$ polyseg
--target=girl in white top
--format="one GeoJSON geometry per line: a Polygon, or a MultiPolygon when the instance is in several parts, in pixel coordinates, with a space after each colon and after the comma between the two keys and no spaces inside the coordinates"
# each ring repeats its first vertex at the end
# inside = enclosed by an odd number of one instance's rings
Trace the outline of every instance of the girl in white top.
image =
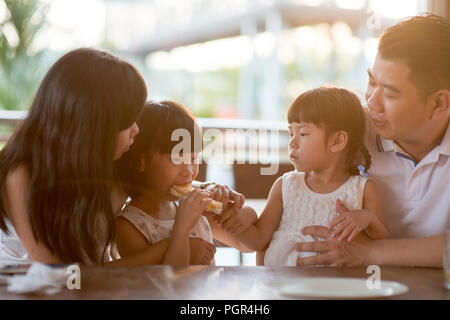
{"type": "Polygon", "coordinates": [[[219,216],[211,215],[207,217],[202,214],[213,196],[208,191],[200,189],[191,192],[180,199],[170,193],[170,188],[174,185],[189,185],[196,178],[199,169],[198,156],[202,146],[201,139],[201,132],[191,112],[180,104],[169,101],[161,102],[147,102],[137,122],[140,128],[140,132],[130,150],[119,160],[118,173],[121,182],[131,200],[121,213],[116,216],[116,228],[115,247],[112,252],[124,257],[152,246],[156,249],[151,252],[153,264],[161,264],[166,254],[166,247],[174,239],[181,236],[180,232],[185,232],[181,227],[177,217],[189,214],[196,217],[197,221],[189,230],[189,240],[179,245],[177,251],[181,262],[182,256],[187,264],[215,264],[213,259],[215,251],[214,239],[243,251],[250,251],[231,235],[240,232],[256,221],[256,212],[251,208],[239,206],[228,210],[219,216]],[[172,140],[177,129],[184,134],[181,142],[172,140]],[[176,147],[183,143],[187,144],[187,148],[181,150],[176,147]],[[191,250],[194,245],[197,250],[191,250]],[[196,256],[190,252],[197,252],[196,256]]]}
{"type": "Polygon", "coordinates": [[[332,236],[342,241],[350,241],[363,231],[373,238],[382,238],[388,236],[381,209],[381,202],[375,184],[366,177],[367,173],[357,165],[364,163],[366,169],[370,167],[370,156],[362,141],[364,136],[364,115],[362,107],[356,95],[344,89],[329,87],[322,87],[302,93],[291,105],[288,112],[289,131],[290,135],[289,151],[290,159],[296,170],[285,174],[276,180],[269,194],[267,205],[256,223],[237,236],[240,241],[251,249],[260,250],[267,248],[264,259],[264,265],[295,266],[298,258],[314,254],[296,252],[297,242],[313,241],[314,239],[301,233],[302,227],[314,225],[326,226],[334,230],[332,236]],[[359,211],[338,215],[335,207],[342,203],[348,208],[359,211]]]}

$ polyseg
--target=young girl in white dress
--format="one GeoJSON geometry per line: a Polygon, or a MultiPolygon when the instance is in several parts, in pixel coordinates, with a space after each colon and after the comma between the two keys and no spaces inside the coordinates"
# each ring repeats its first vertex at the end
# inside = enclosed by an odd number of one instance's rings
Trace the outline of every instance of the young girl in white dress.
{"type": "Polygon", "coordinates": [[[366,232],[368,236],[378,239],[388,236],[388,231],[384,224],[380,199],[375,183],[367,178],[367,174],[361,165],[368,169],[370,165],[370,156],[363,142],[365,123],[364,113],[359,100],[356,95],[344,89],[332,87],[322,87],[303,93],[293,102],[288,111],[288,118],[290,138],[289,155],[296,171],[288,172],[276,180],[269,193],[267,204],[257,222],[238,235],[238,239],[249,248],[260,251],[267,248],[264,258],[264,265],[275,266],[296,266],[298,258],[309,256],[314,254],[296,252],[296,244],[300,242],[315,241],[311,236],[302,234],[301,230],[306,226],[319,225],[334,229],[332,236],[342,241],[351,241],[361,232],[366,232]],[[340,200],[350,210],[362,210],[338,215],[336,206],[340,200]]]}

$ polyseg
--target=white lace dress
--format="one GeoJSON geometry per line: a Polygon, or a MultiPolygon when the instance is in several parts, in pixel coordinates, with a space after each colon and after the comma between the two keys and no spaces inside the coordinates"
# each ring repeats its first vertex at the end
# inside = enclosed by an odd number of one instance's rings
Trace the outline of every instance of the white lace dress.
{"type": "MultiPolygon", "coordinates": [[[[128,205],[119,213],[115,216],[124,218],[134,225],[146,239],[149,245],[170,237],[175,221],[175,219],[160,220],[155,218],[136,207],[128,205]]],[[[205,216],[201,216],[196,224],[190,232],[190,237],[198,237],[210,243],[214,244],[214,241],[209,223],[205,216]]],[[[120,257],[116,246],[114,243],[111,248],[111,254],[112,259],[116,259],[120,257]]],[[[212,259],[210,264],[215,265],[214,259],[212,259]]]]}
{"type": "Polygon", "coordinates": [[[305,182],[305,174],[302,172],[292,171],[283,175],[282,182],[282,193],[283,211],[281,220],[278,228],[274,233],[271,241],[264,258],[264,265],[271,266],[295,266],[298,257],[302,257],[315,255],[315,253],[303,253],[295,251],[297,242],[307,242],[314,241],[313,237],[301,233],[302,228],[308,226],[317,225],[328,226],[337,215],[335,202],[339,198],[347,208],[351,210],[362,209],[363,193],[367,178],[360,176],[353,176],[349,179],[335,191],[327,194],[322,194],[316,193],[309,189],[305,182]]]}

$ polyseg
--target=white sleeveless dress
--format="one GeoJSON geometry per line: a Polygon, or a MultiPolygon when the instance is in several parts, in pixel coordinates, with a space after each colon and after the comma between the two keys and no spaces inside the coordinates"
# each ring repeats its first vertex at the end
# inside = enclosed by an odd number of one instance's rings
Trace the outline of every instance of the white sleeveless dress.
{"type": "Polygon", "coordinates": [[[352,176],[346,182],[333,192],[326,194],[319,194],[309,189],[305,182],[305,173],[301,172],[293,171],[284,174],[282,178],[282,195],[283,211],[281,220],[278,228],[274,233],[264,258],[264,265],[269,266],[296,266],[297,258],[316,255],[316,253],[296,252],[296,244],[300,242],[308,242],[315,241],[313,237],[300,233],[303,227],[315,225],[328,226],[337,215],[335,202],[339,198],[349,210],[356,210],[362,208],[363,195],[364,188],[368,178],[360,176],[352,176]]]}

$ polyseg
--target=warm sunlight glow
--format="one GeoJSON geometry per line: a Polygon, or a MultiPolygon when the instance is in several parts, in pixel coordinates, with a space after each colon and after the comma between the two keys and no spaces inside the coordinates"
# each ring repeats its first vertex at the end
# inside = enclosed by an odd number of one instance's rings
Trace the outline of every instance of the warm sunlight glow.
{"type": "Polygon", "coordinates": [[[394,0],[396,1],[388,0],[369,0],[369,10],[371,10],[376,14],[380,16],[395,19],[399,19],[417,14],[418,10],[418,2],[409,0],[394,0]]]}
{"type": "Polygon", "coordinates": [[[337,7],[345,9],[360,10],[363,8],[366,1],[367,0],[335,0],[335,3],[337,7]]]}
{"type": "Polygon", "coordinates": [[[57,51],[62,51],[70,49],[77,46],[98,46],[102,41],[104,36],[105,18],[105,13],[104,2],[100,0],[68,0],[46,1],[50,3],[50,9],[48,13],[46,25],[36,38],[35,45],[38,49],[46,48],[57,51]]]}
{"type": "Polygon", "coordinates": [[[8,15],[7,17],[8,12],[4,3],[5,2],[0,2],[0,24],[4,22],[8,17],[8,15]]]}
{"type": "Polygon", "coordinates": [[[160,51],[149,54],[146,60],[147,66],[152,69],[175,69],[186,70],[192,72],[212,71],[224,68],[228,68],[237,67],[248,64],[252,56],[253,49],[247,36],[239,36],[241,37],[230,38],[211,41],[204,43],[180,47],[175,48],[169,52],[160,51]]]}
{"type": "MultiPolygon", "coordinates": [[[[179,19],[180,11],[187,18],[181,22],[187,27],[196,22],[195,10],[202,10],[200,17],[208,17],[209,9],[213,15],[220,11],[222,16],[237,14],[251,8],[252,4],[247,0],[234,0],[229,2],[215,1],[202,9],[195,1],[183,0],[183,10],[179,10],[180,4],[173,2],[159,2],[137,3],[133,1],[77,0],[41,0],[51,5],[47,20],[47,24],[39,34],[34,44],[38,49],[45,48],[58,51],[62,51],[78,46],[100,46],[105,41],[110,41],[112,45],[123,50],[152,38],[158,29],[156,24],[164,23],[170,26],[175,26],[180,23],[179,19]],[[173,12],[175,20],[170,22],[156,14],[156,9],[167,8],[169,10],[171,6],[178,9],[173,12]]],[[[285,64],[292,60],[292,50],[281,41],[277,41],[274,35],[263,31],[254,38],[253,49],[247,40],[222,40],[226,42],[212,44],[213,41],[189,49],[194,60],[211,60],[207,62],[192,63],[198,66],[188,68],[198,70],[205,68],[214,69],[229,65],[241,65],[250,59],[254,51],[257,56],[266,57],[271,54],[278,42],[278,55],[281,62],[285,64]],[[229,49],[225,55],[222,50],[226,45],[229,49]],[[239,45],[245,45],[239,51],[239,45]]],[[[399,19],[416,14],[425,4],[417,0],[332,0],[328,1],[320,0],[291,0],[292,4],[301,5],[316,6],[334,4],[339,8],[361,10],[367,5],[367,11],[381,17],[399,19]]],[[[303,46],[311,46],[315,41],[323,42],[315,35],[302,30],[301,40],[296,34],[294,42],[303,46]]],[[[0,23],[9,17],[4,3],[0,1],[0,23]]],[[[259,0],[258,5],[275,5],[279,0],[259,0]]],[[[164,61],[184,65],[185,63],[173,58],[164,61]]],[[[165,59],[158,55],[154,56],[151,61],[165,59]]],[[[9,37],[13,37],[12,33],[8,31],[9,37]]],[[[328,50],[327,44],[323,50],[328,50]]],[[[154,66],[153,62],[149,63],[154,66]]]]}

